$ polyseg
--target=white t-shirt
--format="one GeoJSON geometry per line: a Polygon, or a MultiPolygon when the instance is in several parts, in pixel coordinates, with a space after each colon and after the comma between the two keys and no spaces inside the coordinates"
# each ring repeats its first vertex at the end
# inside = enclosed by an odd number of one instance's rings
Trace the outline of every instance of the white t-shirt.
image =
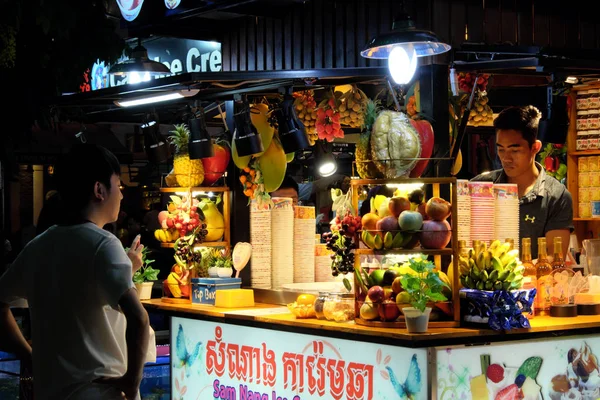
{"type": "Polygon", "coordinates": [[[53,226],[28,244],[8,270],[0,279],[0,301],[7,303],[21,297],[28,299],[32,321],[34,388],[36,399],[65,399],[75,390],[99,377],[120,377],[126,372],[127,360],[125,341],[126,319],[118,310],[118,301],[125,292],[134,286],[132,282],[132,265],[120,242],[115,236],[91,223],[69,226],[53,226]]]}

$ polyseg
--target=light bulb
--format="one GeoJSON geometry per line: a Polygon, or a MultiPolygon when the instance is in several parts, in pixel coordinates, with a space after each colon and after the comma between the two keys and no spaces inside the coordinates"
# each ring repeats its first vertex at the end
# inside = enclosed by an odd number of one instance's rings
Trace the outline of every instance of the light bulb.
{"type": "Polygon", "coordinates": [[[336,171],[337,167],[335,163],[331,161],[326,161],[319,166],[319,172],[321,176],[326,177],[330,176],[331,175],[336,171]]]}
{"type": "Polygon", "coordinates": [[[416,52],[412,45],[407,46],[395,46],[391,51],[388,60],[388,66],[391,75],[396,84],[406,84],[411,81],[416,71],[417,63],[417,57],[416,52]]]}
{"type": "Polygon", "coordinates": [[[143,76],[138,72],[130,72],[128,75],[128,83],[133,84],[139,83],[142,82],[150,81],[151,78],[149,72],[145,72],[143,76]]]}

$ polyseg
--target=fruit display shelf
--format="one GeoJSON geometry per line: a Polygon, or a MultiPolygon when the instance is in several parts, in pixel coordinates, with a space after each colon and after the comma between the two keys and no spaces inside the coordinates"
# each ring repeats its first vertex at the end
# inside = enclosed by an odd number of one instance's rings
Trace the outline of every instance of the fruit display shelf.
{"type": "MultiPolygon", "coordinates": [[[[351,179],[352,189],[352,206],[358,210],[358,195],[367,187],[383,185],[391,185],[418,184],[424,187],[429,186],[432,197],[441,197],[441,186],[448,186],[451,206],[451,215],[457,215],[457,179],[450,177],[442,177],[438,178],[404,178],[382,179],[351,179]]],[[[355,260],[355,268],[360,267],[362,256],[394,254],[421,254],[433,257],[434,265],[441,270],[443,256],[448,257],[458,254],[457,226],[454,222],[451,226],[452,236],[450,247],[441,249],[424,249],[419,247],[411,249],[387,249],[375,250],[364,248],[354,250],[356,255],[355,260]]],[[[454,289],[448,301],[436,304],[432,307],[435,311],[429,326],[433,328],[455,328],[460,326],[461,317],[460,310],[458,273],[453,273],[451,279],[451,285],[454,289]]],[[[359,306],[360,301],[357,297],[355,301],[356,313],[355,324],[372,327],[406,329],[402,314],[396,321],[388,321],[366,320],[359,317],[359,306]]],[[[458,272],[458,257],[453,257],[449,267],[458,272]]]]}
{"type": "Polygon", "coordinates": [[[228,192],[230,189],[227,187],[164,187],[159,189],[161,193],[172,193],[195,192],[204,192],[208,193],[212,192],[215,193],[228,192]]]}
{"type": "Polygon", "coordinates": [[[356,249],[355,252],[356,255],[372,255],[395,254],[411,254],[436,255],[447,255],[451,256],[453,253],[453,249],[449,248],[441,249],[431,249],[415,248],[413,249],[390,249],[388,250],[356,249]]]}
{"type": "MultiPolygon", "coordinates": [[[[225,241],[219,241],[217,242],[205,242],[197,244],[193,247],[229,247],[229,243],[225,241]]],[[[164,248],[172,248],[174,247],[174,243],[161,243],[161,247],[164,248]]]]}

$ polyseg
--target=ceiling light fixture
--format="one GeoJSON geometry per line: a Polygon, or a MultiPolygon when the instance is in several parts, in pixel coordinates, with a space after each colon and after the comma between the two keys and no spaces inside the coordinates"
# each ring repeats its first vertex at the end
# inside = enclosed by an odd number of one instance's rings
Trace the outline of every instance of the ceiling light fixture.
{"type": "Polygon", "coordinates": [[[451,46],[441,41],[434,32],[416,29],[414,20],[405,12],[404,5],[404,1],[402,1],[400,14],[394,19],[391,31],[374,37],[364,48],[361,52],[361,56],[365,58],[378,59],[389,59],[388,64],[392,77],[397,84],[404,84],[409,83],[416,70],[418,56],[419,57],[431,56],[441,54],[450,50],[451,46]]]}
{"type": "Polygon", "coordinates": [[[337,169],[337,163],[333,154],[325,149],[326,144],[321,143],[316,145],[315,162],[319,175],[323,177],[327,177],[331,176],[336,173],[337,169]]]}
{"type": "Polygon", "coordinates": [[[159,62],[149,59],[147,49],[142,46],[140,37],[138,39],[138,45],[132,50],[131,57],[127,60],[112,66],[109,71],[109,75],[122,76],[128,76],[130,80],[129,83],[137,83],[131,81],[132,75],[138,77],[138,83],[141,79],[140,76],[148,76],[148,78],[152,76],[168,75],[172,74],[168,66],[159,62]]]}
{"type": "Polygon", "coordinates": [[[126,100],[118,100],[114,101],[114,104],[121,107],[130,107],[149,104],[160,102],[175,100],[188,97],[192,97],[196,95],[199,91],[198,89],[192,89],[190,90],[182,90],[170,92],[164,94],[139,97],[126,100]]]}
{"type": "Polygon", "coordinates": [[[158,164],[165,162],[170,158],[170,150],[167,142],[160,133],[159,126],[156,115],[147,115],[144,123],[141,127],[144,139],[144,146],[148,159],[151,163],[158,164]]]}
{"type": "Polygon", "coordinates": [[[208,158],[214,156],[214,151],[211,137],[206,126],[204,109],[200,107],[199,111],[188,120],[188,124],[190,132],[188,146],[190,159],[199,159],[208,158]]]}
{"type": "Polygon", "coordinates": [[[298,119],[294,107],[294,97],[286,93],[283,100],[280,104],[274,111],[275,116],[277,120],[279,137],[284,151],[287,154],[310,147],[304,126],[298,119]]]}
{"type": "Polygon", "coordinates": [[[251,122],[250,113],[250,107],[246,98],[237,106],[241,109],[234,114],[235,128],[233,136],[234,145],[239,157],[254,155],[255,154],[265,152],[261,137],[251,122]]]}

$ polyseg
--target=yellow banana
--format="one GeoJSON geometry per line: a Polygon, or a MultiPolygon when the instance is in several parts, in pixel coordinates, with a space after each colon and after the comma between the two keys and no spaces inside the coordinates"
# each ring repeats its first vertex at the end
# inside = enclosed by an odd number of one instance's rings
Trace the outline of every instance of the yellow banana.
{"type": "Polygon", "coordinates": [[[168,241],[167,240],[166,235],[164,230],[160,230],[159,237],[160,235],[160,241],[164,243],[168,241]]]}
{"type": "Polygon", "coordinates": [[[486,270],[490,270],[491,268],[491,254],[489,250],[486,250],[484,253],[484,269],[486,270]]]}
{"type": "Polygon", "coordinates": [[[166,242],[172,242],[172,238],[171,234],[169,230],[166,230],[165,232],[165,236],[166,242]]]}
{"type": "Polygon", "coordinates": [[[160,230],[155,230],[154,235],[154,236],[156,239],[156,240],[160,241],[160,230]]]}
{"type": "Polygon", "coordinates": [[[499,240],[494,240],[490,245],[489,250],[493,252],[502,244],[499,240]]]}

